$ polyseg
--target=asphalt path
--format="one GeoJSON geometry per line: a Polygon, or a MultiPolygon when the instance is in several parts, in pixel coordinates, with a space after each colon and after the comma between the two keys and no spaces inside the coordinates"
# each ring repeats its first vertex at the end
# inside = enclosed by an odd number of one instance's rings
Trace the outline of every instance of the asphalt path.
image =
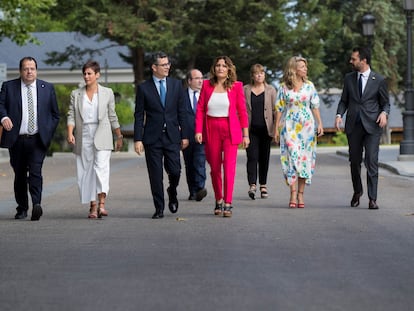
{"type": "Polygon", "coordinates": [[[378,210],[368,210],[368,200],[365,193],[358,208],[351,208],[349,204],[352,194],[348,163],[345,157],[337,155],[334,148],[318,152],[316,171],[312,183],[305,191],[306,209],[288,209],[289,189],[282,178],[278,153],[272,152],[268,186],[270,198],[253,200],[248,197],[245,167],[246,158],[243,150],[239,155],[235,189],[233,218],[213,216],[214,199],[209,178],[207,182],[208,196],[201,202],[187,201],[188,194],[184,174],[179,187],[179,212],[173,215],[167,210],[163,220],[152,220],[153,206],[144,158],[129,154],[114,154],[111,161],[111,188],[107,201],[108,217],[96,220],[87,219],[88,207],[80,204],[75,175],[75,162],[72,155],[61,155],[45,159],[43,215],[39,222],[14,220],[13,175],[8,163],[0,163],[0,310],[206,310],[365,310],[414,310],[414,215],[413,192],[414,178],[401,176],[380,168],[378,210]]]}

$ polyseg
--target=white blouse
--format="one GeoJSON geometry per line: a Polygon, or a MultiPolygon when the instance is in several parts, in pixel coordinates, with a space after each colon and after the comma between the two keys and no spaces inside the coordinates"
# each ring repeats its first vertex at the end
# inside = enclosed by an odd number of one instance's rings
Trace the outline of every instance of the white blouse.
{"type": "Polygon", "coordinates": [[[229,107],[230,103],[229,101],[227,92],[223,93],[219,93],[213,92],[209,100],[207,107],[207,115],[213,117],[228,117],[229,113],[229,107]]]}
{"type": "Polygon", "coordinates": [[[92,100],[91,102],[86,94],[85,94],[83,98],[83,104],[82,113],[84,124],[98,123],[98,97],[96,92],[93,96],[92,100]]]}

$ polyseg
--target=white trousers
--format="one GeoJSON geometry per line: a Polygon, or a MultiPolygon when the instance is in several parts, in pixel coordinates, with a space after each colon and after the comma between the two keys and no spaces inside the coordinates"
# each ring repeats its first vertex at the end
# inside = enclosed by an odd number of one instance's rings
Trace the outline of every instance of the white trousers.
{"type": "Polygon", "coordinates": [[[97,193],[104,193],[108,194],[109,190],[110,159],[111,155],[111,150],[96,150],[94,143],[94,138],[97,127],[97,124],[84,124],[82,131],[82,150],[81,155],[76,155],[77,167],[77,177],[81,203],[84,204],[97,200],[97,193]]]}

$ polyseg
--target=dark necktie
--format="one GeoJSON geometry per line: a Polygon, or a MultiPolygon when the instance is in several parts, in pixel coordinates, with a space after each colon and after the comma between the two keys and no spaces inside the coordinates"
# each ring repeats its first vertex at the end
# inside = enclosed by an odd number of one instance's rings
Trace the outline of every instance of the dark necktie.
{"type": "Polygon", "coordinates": [[[35,129],[34,114],[34,105],[32,91],[30,85],[27,85],[27,94],[28,112],[28,133],[31,134],[33,133],[35,129]]]}
{"type": "Polygon", "coordinates": [[[197,91],[194,91],[193,94],[193,111],[196,112],[197,102],[197,95],[196,97],[197,91]]]}
{"type": "Polygon", "coordinates": [[[359,75],[358,83],[359,93],[360,97],[362,97],[363,90],[362,85],[362,76],[364,75],[360,74],[359,75]]]}
{"type": "Polygon", "coordinates": [[[160,98],[163,106],[165,107],[166,92],[164,84],[164,80],[159,80],[160,86],[160,98]]]}

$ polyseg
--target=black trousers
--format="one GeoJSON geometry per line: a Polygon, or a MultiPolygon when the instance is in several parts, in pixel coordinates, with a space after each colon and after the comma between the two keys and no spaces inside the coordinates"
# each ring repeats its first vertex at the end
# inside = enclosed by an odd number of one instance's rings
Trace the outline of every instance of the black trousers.
{"type": "Polygon", "coordinates": [[[179,183],[181,170],[180,155],[180,151],[181,147],[179,143],[175,144],[170,141],[167,134],[165,132],[156,143],[148,145],[147,143],[145,146],[145,155],[154,205],[156,209],[163,211],[165,206],[164,197],[163,174],[163,164],[169,179],[169,186],[173,194],[176,194],[176,189],[179,183]]]}
{"type": "Polygon", "coordinates": [[[272,139],[268,134],[267,128],[263,128],[257,129],[252,127],[249,134],[250,140],[250,146],[246,149],[247,155],[247,173],[248,181],[249,185],[257,183],[257,172],[259,172],[259,183],[264,186],[267,182],[268,169],[269,167],[270,150],[272,139]]]}
{"type": "Polygon", "coordinates": [[[43,179],[42,174],[42,168],[47,150],[41,142],[38,134],[30,136],[26,135],[19,136],[13,147],[9,148],[10,162],[15,174],[14,183],[14,187],[15,199],[18,205],[17,210],[28,210],[29,205],[28,190],[31,196],[32,204],[41,204],[43,179]]]}
{"type": "Polygon", "coordinates": [[[205,167],[206,159],[204,147],[204,144],[192,142],[187,148],[183,150],[183,153],[185,164],[186,175],[188,188],[190,195],[195,195],[198,190],[205,188],[206,173],[206,169],[205,167]]]}
{"type": "Polygon", "coordinates": [[[363,193],[363,188],[361,178],[361,165],[363,157],[363,151],[364,153],[364,163],[367,170],[367,186],[369,199],[376,200],[377,198],[378,176],[378,158],[381,133],[380,130],[373,134],[370,134],[366,131],[361,122],[356,122],[352,133],[347,135],[349,148],[349,157],[353,189],[355,193],[363,193]]]}

